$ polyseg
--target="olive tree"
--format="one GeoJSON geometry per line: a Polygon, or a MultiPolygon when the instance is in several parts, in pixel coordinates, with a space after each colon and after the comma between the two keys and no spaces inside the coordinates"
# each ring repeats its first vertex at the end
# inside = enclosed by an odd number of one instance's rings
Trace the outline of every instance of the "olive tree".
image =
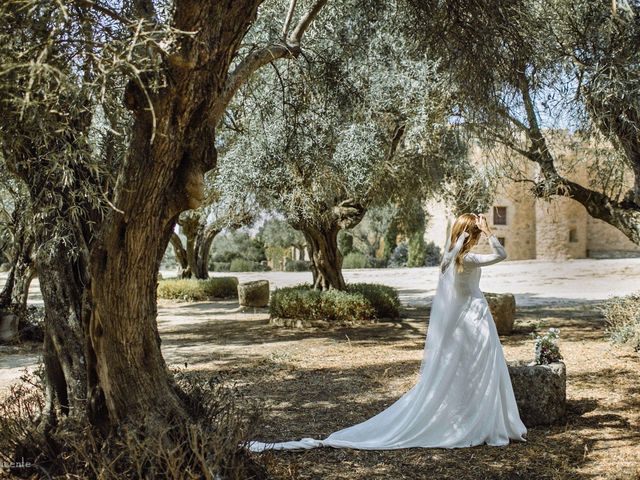
{"type": "Polygon", "coordinates": [[[3,114],[0,124],[0,145],[3,161],[27,189],[36,227],[37,268],[45,305],[45,373],[47,389],[44,428],[54,427],[58,416],[75,418],[108,432],[121,423],[148,427],[147,433],[189,423],[186,405],[162,357],[156,319],[156,285],[159,266],[181,211],[199,207],[203,199],[204,174],[216,166],[215,131],[235,93],[258,69],[275,61],[301,55],[303,35],[327,1],[293,2],[259,10],[263,0],[243,0],[222,2],[129,0],[124,2],[6,0],[0,6],[0,98],[3,114]],[[250,30],[278,22],[278,33],[258,42],[242,42],[250,30]]]}
{"type": "Polygon", "coordinates": [[[243,199],[229,198],[215,184],[215,179],[208,178],[214,184],[207,184],[206,200],[202,207],[184,212],[179,217],[177,223],[184,238],[184,242],[180,235],[175,232],[171,235],[170,242],[181,268],[179,274],[183,278],[191,278],[204,279],[208,278],[208,270],[211,247],[216,236],[225,229],[237,229],[247,225],[255,220],[255,208],[249,195],[243,199]]]}
{"type": "Polygon", "coordinates": [[[222,140],[224,153],[220,161],[221,175],[231,190],[238,192],[253,191],[260,206],[281,212],[292,226],[303,233],[310,252],[314,287],[321,289],[345,289],[345,282],[341,271],[342,257],[337,241],[339,231],[357,226],[369,208],[387,203],[392,199],[401,204],[408,198],[424,198],[438,188],[450,163],[457,161],[459,149],[455,148],[447,118],[448,88],[437,77],[435,64],[413,49],[409,39],[396,35],[398,7],[394,2],[376,3],[375,8],[357,10],[352,2],[344,2],[336,11],[345,18],[344,22],[320,24],[311,32],[315,48],[303,58],[289,61],[273,69],[263,71],[259,82],[248,84],[238,97],[228,122],[229,130],[222,140]]]}
{"type": "Polygon", "coordinates": [[[484,142],[504,147],[537,165],[541,176],[531,180],[533,194],[543,197],[557,195],[569,197],[582,204],[590,215],[616,227],[635,243],[640,243],[640,105],[638,98],[640,55],[637,46],[640,36],[639,23],[640,7],[637,2],[601,2],[558,0],[543,2],[532,0],[505,1],[499,0],[434,2],[427,0],[406,0],[412,11],[413,33],[440,62],[442,74],[448,76],[456,93],[457,105],[452,113],[484,142]],[[554,139],[557,129],[571,127],[582,144],[577,150],[581,162],[585,161],[585,152],[599,150],[589,146],[606,140],[611,148],[599,148],[600,154],[588,186],[569,179],[567,166],[562,164],[562,145],[554,139]],[[621,191],[624,168],[630,168],[634,187],[628,192],[621,191]]]}

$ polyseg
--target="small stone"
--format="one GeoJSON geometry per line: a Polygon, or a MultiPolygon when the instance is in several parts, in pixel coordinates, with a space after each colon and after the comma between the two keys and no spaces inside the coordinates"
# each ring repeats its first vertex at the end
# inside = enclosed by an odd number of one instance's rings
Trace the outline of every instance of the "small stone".
{"type": "Polygon", "coordinates": [[[13,313],[0,311],[0,341],[5,342],[10,342],[16,339],[18,332],[19,321],[19,317],[13,313]]]}
{"type": "Polygon", "coordinates": [[[1,264],[0,265],[0,272],[6,272],[10,271],[11,267],[11,263],[5,262],[1,264]]]}
{"type": "Polygon", "coordinates": [[[251,282],[241,283],[238,286],[238,297],[240,306],[259,307],[264,307],[268,306],[270,293],[269,286],[269,282],[266,280],[260,280],[251,282]]]}
{"type": "Polygon", "coordinates": [[[514,324],[516,309],[516,304],[514,294],[483,293],[487,301],[499,335],[510,335],[512,332],[514,324]]]}
{"type": "Polygon", "coordinates": [[[546,365],[530,365],[513,362],[508,365],[509,372],[521,419],[527,427],[539,425],[549,425],[559,422],[564,418],[566,411],[566,367],[564,362],[557,362],[546,365]]]}
{"type": "Polygon", "coordinates": [[[158,272],[157,279],[159,281],[163,280],[163,276],[161,272],[158,272]]]}

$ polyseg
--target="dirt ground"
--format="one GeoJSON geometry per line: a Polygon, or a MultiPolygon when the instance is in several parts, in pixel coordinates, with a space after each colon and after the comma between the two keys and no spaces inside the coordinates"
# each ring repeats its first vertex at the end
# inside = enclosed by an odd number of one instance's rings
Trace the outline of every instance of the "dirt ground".
{"type": "MultiPolygon", "coordinates": [[[[637,290],[640,280],[640,259],[582,260],[557,264],[546,262],[506,262],[485,270],[481,286],[487,291],[515,293],[518,306],[515,334],[501,339],[507,360],[532,360],[534,346],[529,332],[557,326],[561,332],[560,346],[567,366],[568,415],[563,423],[549,427],[529,428],[528,441],[503,447],[478,447],[457,450],[421,449],[390,451],[365,451],[322,449],[300,452],[269,452],[259,455],[274,479],[640,479],[640,356],[629,348],[612,347],[606,339],[604,321],[597,307],[613,292],[624,294],[637,290]]],[[[255,426],[254,439],[276,441],[309,437],[322,438],[339,429],[361,422],[384,409],[411,387],[417,379],[427,325],[428,306],[435,287],[436,269],[347,270],[347,281],[375,281],[397,287],[405,308],[403,322],[373,324],[329,330],[279,328],[269,325],[266,310],[240,312],[236,302],[160,303],[158,321],[166,363],[206,376],[221,374],[229,384],[235,384],[248,400],[261,404],[262,421],[255,426]]],[[[40,345],[21,344],[0,347],[0,397],[25,368],[31,370],[40,362],[40,345]]],[[[304,281],[309,273],[289,274],[270,272],[238,275],[241,281],[267,277],[274,287],[304,281]]],[[[33,282],[30,303],[41,303],[37,282],[33,282]]]]}
{"type": "MultiPolygon", "coordinates": [[[[499,448],[485,446],[459,450],[419,449],[392,451],[365,451],[322,449],[300,452],[269,452],[260,454],[274,478],[283,479],[531,479],[640,479],[640,357],[630,349],[613,347],[605,339],[604,322],[594,301],[569,305],[519,307],[514,336],[501,337],[507,359],[531,361],[533,354],[532,330],[556,327],[561,330],[561,348],[567,367],[568,415],[563,423],[555,426],[530,428],[527,443],[515,443],[499,448]]],[[[231,303],[177,305],[164,304],[160,311],[175,313],[175,308],[184,309],[181,316],[193,321],[179,325],[169,320],[160,322],[164,353],[173,364],[187,363],[187,369],[202,372],[223,372],[227,381],[236,383],[248,399],[257,400],[263,407],[263,421],[255,430],[256,439],[271,441],[308,437],[322,438],[334,431],[367,419],[393,402],[416,382],[423,347],[428,312],[424,307],[405,310],[406,319],[399,323],[381,323],[329,331],[285,329],[268,325],[266,313],[238,314],[231,303]],[[204,343],[211,348],[196,354],[190,349],[204,343]],[[208,315],[215,309],[215,319],[208,315]]]]}

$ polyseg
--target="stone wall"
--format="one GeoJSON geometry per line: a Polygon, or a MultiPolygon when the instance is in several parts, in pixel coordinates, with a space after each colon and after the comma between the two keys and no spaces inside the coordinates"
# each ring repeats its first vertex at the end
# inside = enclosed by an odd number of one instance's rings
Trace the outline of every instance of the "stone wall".
{"type": "Polygon", "coordinates": [[[586,258],[587,232],[587,214],[585,208],[580,204],[568,198],[557,197],[549,201],[543,200],[536,200],[535,210],[536,220],[536,259],[551,260],[560,260],[580,258],[586,258]]]}
{"type": "MultiPolygon", "coordinates": [[[[530,183],[506,180],[496,190],[493,206],[507,207],[507,225],[493,225],[493,207],[485,214],[495,235],[503,238],[509,260],[541,259],[546,260],[561,260],[583,258],[590,256],[602,258],[611,257],[640,256],[640,246],[634,244],[615,228],[604,222],[591,218],[583,206],[572,199],[555,196],[548,200],[535,199],[529,190],[530,183]]],[[[594,189],[591,177],[584,159],[591,156],[597,145],[577,144],[566,131],[548,135],[550,143],[558,161],[558,170],[567,178],[594,189]]],[[[431,201],[425,207],[431,216],[425,235],[426,241],[433,241],[442,248],[445,242],[448,222],[453,222],[454,218],[449,207],[441,203],[431,201]]],[[[515,175],[516,171],[528,178],[536,179],[539,169],[533,163],[511,158],[506,153],[502,163],[507,176],[515,175]]],[[[483,165],[486,159],[483,151],[478,147],[472,149],[471,156],[478,165],[483,165]]],[[[489,244],[484,240],[473,250],[482,253],[491,252],[489,244]]]]}
{"type": "Polygon", "coordinates": [[[587,247],[588,255],[600,258],[640,255],[640,247],[629,240],[622,232],[610,225],[600,220],[589,217],[588,222],[587,247]]]}

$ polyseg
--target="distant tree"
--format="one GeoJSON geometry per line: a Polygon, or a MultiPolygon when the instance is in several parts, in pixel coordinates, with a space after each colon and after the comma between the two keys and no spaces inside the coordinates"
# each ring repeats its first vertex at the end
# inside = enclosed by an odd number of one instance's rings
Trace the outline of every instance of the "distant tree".
{"type": "Polygon", "coordinates": [[[180,235],[175,232],[171,236],[170,241],[180,268],[179,276],[183,278],[191,278],[204,279],[208,278],[209,264],[209,258],[212,244],[216,236],[225,229],[238,229],[253,222],[255,218],[255,208],[249,196],[242,198],[228,198],[223,190],[215,182],[215,178],[208,181],[205,190],[205,199],[202,206],[196,209],[183,212],[176,223],[185,239],[184,244],[180,235]]]}
{"type": "Polygon", "coordinates": [[[369,209],[361,222],[354,228],[350,232],[354,241],[353,242],[356,249],[370,258],[377,258],[379,250],[383,247],[385,236],[391,227],[391,223],[396,219],[397,213],[397,207],[390,204],[379,207],[369,209]]]}
{"type": "Polygon", "coordinates": [[[213,260],[219,262],[230,262],[235,259],[243,259],[252,262],[259,263],[266,260],[265,250],[265,246],[261,238],[257,236],[253,236],[244,229],[228,231],[216,237],[214,241],[214,251],[213,260]]]}
{"type": "Polygon", "coordinates": [[[34,232],[30,212],[30,204],[27,194],[22,186],[10,177],[4,175],[0,181],[0,226],[2,233],[2,250],[10,267],[7,275],[7,279],[0,293],[0,308],[10,308],[15,314],[26,316],[29,288],[36,273],[34,258],[34,232]]]}
{"type": "Polygon", "coordinates": [[[258,236],[266,247],[274,246],[284,248],[294,247],[303,253],[306,246],[306,241],[302,233],[294,229],[284,220],[275,217],[271,217],[265,221],[258,232],[258,236]]]}

